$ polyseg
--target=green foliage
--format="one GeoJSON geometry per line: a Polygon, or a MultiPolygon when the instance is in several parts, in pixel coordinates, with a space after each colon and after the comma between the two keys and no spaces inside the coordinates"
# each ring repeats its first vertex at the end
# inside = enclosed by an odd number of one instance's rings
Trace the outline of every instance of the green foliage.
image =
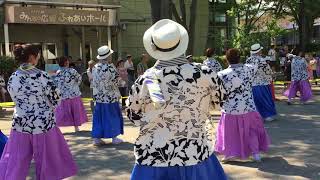
{"type": "MultiPolygon", "coordinates": [[[[214,58],[220,63],[223,68],[225,68],[229,65],[228,64],[226,60],[225,56],[215,56],[214,58]]],[[[193,62],[198,63],[203,63],[204,60],[206,60],[206,56],[195,56],[197,57],[193,57],[193,62]]]]}
{"type": "Polygon", "coordinates": [[[260,32],[250,33],[249,34],[245,32],[247,30],[240,29],[237,35],[234,37],[233,46],[240,49],[242,53],[242,55],[248,55],[251,45],[256,43],[260,43],[263,46],[267,48],[270,42],[270,36],[267,35],[267,33],[260,32]]]}
{"type": "MultiPolygon", "coordinates": [[[[270,36],[265,33],[261,33],[262,31],[258,24],[259,21],[263,16],[271,11],[273,6],[269,2],[261,0],[242,0],[237,2],[233,8],[228,12],[229,15],[234,17],[241,18],[241,26],[239,23],[237,29],[237,33],[233,40],[233,46],[239,48],[243,54],[247,53],[251,45],[255,43],[266,44],[270,42],[270,36]]],[[[270,25],[271,30],[273,30],[269,32],[273,34],[278,33],[276,27],[276,23],[270,25]]]]}
{"type": "Polygon", "coordinates": [[[267,23],[267,31],[266,31],[268,36],[273,39],[279,36],[285,35],[287,31],[278,26],[276,18],[275,20],[274,18],[271,22],[267,23]]]}
{"type": "Polygon", "coordinates": [[[10,75],[15,71],[18,66],[15,60],[14,59],[14,58],[6,56],[0,56],[0,74],[2,74],[6,80],[7,80],[10,75]]]}
{"type": "Polygon", "coordinates": [[[198,63],[203,63],[203,62],[206,58],[206,56],[194,56],[192,57],[193,61],[193,62],[198,63]]]}
{"type": "Polygon", "coordinates": [[[320,54],[320,44],[312,43],[308,43],[310,44],[307,44],[306,48],[306,52],[317,53],[315,54],[320,54]]]}
{"type": "MultiPolygon", "coordinates": [[[[141,58],[140,57],[136,57],[132,59],[135,69],[136,69],[137,65],[141,62],[141,58]]],[[[151,67],[155,64],[156,60],[150,57],[149,59],[148,66],[149,67],[151,67]]]]}

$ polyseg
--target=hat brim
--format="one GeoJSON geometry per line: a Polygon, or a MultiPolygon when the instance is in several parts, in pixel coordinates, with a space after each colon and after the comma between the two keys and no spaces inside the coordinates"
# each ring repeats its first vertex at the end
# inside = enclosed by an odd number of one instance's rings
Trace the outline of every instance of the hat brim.
{"type": "Polygon", "coordinates": [[[180,56],[184,54],[188,48],[189,38],[187,30],[181,25],[175,22],[171,20],[165,19],[159,21],[148,29],[144,34],[143,39],[143,43],[145,48],[149,55],[158,60],[169,60],[180,56]],[[171,51],[167,52],[163,52],[158,50],[154,50],[152,46],[152,35],[156,28],[164,25],[168,23],[172,23],[173,22],[178,26],[181,35],[180,42],[178,46],[178,47],[171,51]]]}
{"type": "Polygon", "coordinates": [[[97,58],[99,60],[103,60],[107,58],[112,54],[114,53],[114,51],[110,49],[110,52],[106,55],[103,56],[97,55],[96,59],[97,58]]]}
{"type": "Polygon", "coordinates": [[[255,54],[261,51],[262,49],[263,51],[263,47],[260,47],[260,49],[253,51],[251,49],[250,53],[252,54],[255,54]]]}

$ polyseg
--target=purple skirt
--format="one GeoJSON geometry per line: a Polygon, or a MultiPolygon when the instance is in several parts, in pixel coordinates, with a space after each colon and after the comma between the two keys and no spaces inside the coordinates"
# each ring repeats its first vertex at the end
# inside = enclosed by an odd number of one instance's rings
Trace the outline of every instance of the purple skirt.
{"type": "Polygon", "coordinates": [[[0,161],[0,180],[21,180],[26,179],[29,171],[31,160],[34,159],[36,167],[36,179],[41,180],[55,180],[62,179],[76,175],[77,171],[77,167],[73,159],[67,144],[59,128],[56,127],[45,133],[33,135],[31,134],[23,133],[12,130],[8,141],[6,145],[0,161]]]}
{"type": "Polygon", "coordinates": [[[61,127],[68,126],[80,126],[88,121],[87,114],[84,106],[80,96],[70,99],[65,99],[61,101],[60,105],[56,108],[55,113],[56,120],[57,126],[61,127]]]}
{"type": "Polygon", "coordinates": [[[227,158],[236,157],[242,159],[246,159],[250,156],[257,153],[262,152],[266,152],[270,143],[270,140],[266,131],[264,127],[262,118],[258,112],[248,112],[250,113],[239,115],[234,115],[222,113],[220,121],[218,126],[217,133],[217,138],[215,146],[215,151],[223,155],[227,158]]]}
{"type": "Polygon", "coordinates": [[[312,91],[311,86],[308,80],[302,80],[300,81],[292,81],[290,85],[289,89],[284,92],[284,95],[288,97],[289,98],[295,98],[297,94],[298,90],[300,93],[300,101],[302,102],[306,102],[312,98],[312,91]]]}

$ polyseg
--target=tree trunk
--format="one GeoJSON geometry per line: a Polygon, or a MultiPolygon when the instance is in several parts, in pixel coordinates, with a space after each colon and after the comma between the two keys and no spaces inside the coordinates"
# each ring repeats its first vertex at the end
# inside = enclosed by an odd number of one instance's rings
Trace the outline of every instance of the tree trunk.
{"type": "MultiPolygon", "coordinates": [[[[182,17],[180,17],[175,4],[171,1],[173,0],[169,1],[172,2],[170,4],[170,8],[172,12],[173,17],[175,18],[176,22],[182,25],[184,24],[183,21],[184,20],[180,18],[182,17]]],[[[187,28],[185,25],[184,27],[187,29],[187,28]]]]}
{"type": "Polygon", "coordinates": [[[210,3],[209,1],[208,6],[209,16],[212,16],[208,18],[208,28],[207,37],[206,48],[212,47],[213,45],[214,40],[213,36],[214,32],[213,25],[214,27],[214,20],[212,23],[210,19],[213,17],[214,17],[214,13],[213,2],[210,3]],[[212,12],[212,14],[209,13],[212,12]]]}
{"type": "Polygon", "coordinates": [[[305,5],[304,0],[301,0],[300,3],[301,3],[300,6],[299,12],[300,22],[299,31],[300,49],[301,51],[305,51],[306,49],[306,44],[308,43],[307,36],[307,22],[305,14],[305,5]]]}
{"type": "Polygon", "coordinates": [[[186,8],[185,1],[183,0],[181,0],[179,1],[181,14],[182,24],[187,30],[188,26],[187,28],[187,23],[186,8]]]}
{"type": "Polygon", "coordinates": [[[152,20],[153,24],[162,19],[171,19],[170,1],[168,0],[150,0],[151,10],[152,20]]]}
{"type": "Polygon", "coordinates": [[[161,1],[157,0],[150,0],[151,9],[152,21],[153,24],[160,20],[161,18],[161,9],[158,7],[161,7],[161,1]]]}
{"type": "Polygon", "coordinates": [[[161,9],[161,19],[171,19],[170,12],[170,0],[159,0],[161,3],[161,7],[160,5],[161,9]]]}
{"type": "Polygon", "coordinates": [[[190,15],[189,32],[189,43],[187,53],[189,54],[193,54],[194,46],[195,29],[196,23],[197,4],[197,0],[192,0],[190,8],[190,15]]]}

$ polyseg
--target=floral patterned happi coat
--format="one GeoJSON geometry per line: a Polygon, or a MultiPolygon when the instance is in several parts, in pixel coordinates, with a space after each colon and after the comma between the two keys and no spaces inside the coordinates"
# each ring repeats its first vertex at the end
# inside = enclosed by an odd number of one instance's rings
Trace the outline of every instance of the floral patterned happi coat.
{"type": "Polygon", "coordinates": [[[174,166],[187,166],[197,164],[207,159],[213,152],[212,128],[210,120],[210,112],[216,104],[220,104],[224,97],[225,91],[221,81],[215,72],[208,67],[203,65],[189,64],[183,56],[169,61],[158,61],[155,66],[147,71],[154,74],[161,88],[161,92],[165,101],[164,105],[158,108],[151,99],[150,95],[146,82],[146,73],[138,78],[132,88],[130,94],[128,101],[129,105],[128,114],[129,119],[138,126],[140,126],[140,134],[136,141],[134,150],[137,164],[144,165],[161,167],[174,166]]]}

